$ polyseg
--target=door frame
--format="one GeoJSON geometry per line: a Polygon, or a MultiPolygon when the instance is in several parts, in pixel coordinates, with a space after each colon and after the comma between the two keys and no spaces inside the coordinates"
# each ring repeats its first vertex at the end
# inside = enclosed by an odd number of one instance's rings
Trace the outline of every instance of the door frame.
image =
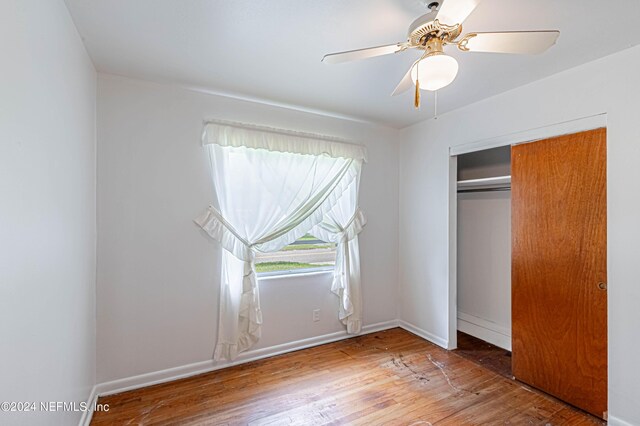
{"type": "MultiPolygon", "coordinates": [[[[448,257],[449,261],[448,268],[448,294],[449,298],[448,339],[448,350],[457,349],[457,230],[458,226],[457,213],[457,155],[475,152],[499,147],[516,145],[599,128],[607,126],[607,112],[594,115],[588,116],[522,131],[449,147],[449,179],[448,228],[449,238],[448,257]]],[[[609,258],[609,247],[607,247],[607,263],[609,258]]],[[[607,189],[609,194],[609,179],[607,179],[607,189]]],[[[607,318],[609,313],[609,306],[607,306],[607,318]]],[[[609,148],[607,143],[607,152],[609,148]]]]}

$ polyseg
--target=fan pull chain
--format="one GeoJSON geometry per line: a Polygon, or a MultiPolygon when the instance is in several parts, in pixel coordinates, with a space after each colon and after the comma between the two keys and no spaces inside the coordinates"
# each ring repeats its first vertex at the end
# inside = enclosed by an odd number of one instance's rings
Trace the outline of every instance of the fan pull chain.
{"type": "Polygon", "coordinates": [[[438,93],[437,89],[434,93],[434,119],[438,120],[436,119],[438,118],[437,111],[437,105],[438,97],[438,93]]]}

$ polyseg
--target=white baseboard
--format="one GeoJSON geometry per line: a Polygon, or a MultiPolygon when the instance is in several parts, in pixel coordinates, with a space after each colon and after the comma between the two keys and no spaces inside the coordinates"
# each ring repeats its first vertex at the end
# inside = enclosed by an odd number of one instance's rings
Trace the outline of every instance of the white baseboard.
{"type": "Polygon", "coordinates": [[[418,336],[439,346],[445,349],[448,349],[448,340],[442,338],[424,330],[412,324],[402,320],[398,320],[398,326],[418,336]]]}
{"type": "Polygon", "coordinates": [[[610,426],[634,426],[634,424],[621,419],[611,415],[609,415],[607,420],[607,424],[610,426]]]}
{"type": "MultiPolygon", "coordinates": [[[[345,333],[347,331],[341,331],[311,338],[303,339],[283,344],[250,351],[240,354],[234,362],[216,362],[209,360],[176,367],[102,383],[96,385],[96,392],[98,396],[104,396],[114,394],[197,375],[236,365],[245,363],[290,352],[359,336],[345,333]]],[[[361,335],[398,327],[398,320],[393,320],[385,322],[363,326],[361,335]]]]}
{"type": "Polygon", "coordinates": [[[83,412],[83,413],[79,422],[79,426],[88,426],[90,425],[96,403],[98,398],[96,386],[93,386],[88,398],[86,402],[87,404],[87,410],[83,412]]]}
{"type": "Polygon", "coordinates": [[[483,340],[504,349],[511,351],[511,332],[508,328],[482,318],[458,311],[458,317],[457,326],[458,330],[483,340]]]}

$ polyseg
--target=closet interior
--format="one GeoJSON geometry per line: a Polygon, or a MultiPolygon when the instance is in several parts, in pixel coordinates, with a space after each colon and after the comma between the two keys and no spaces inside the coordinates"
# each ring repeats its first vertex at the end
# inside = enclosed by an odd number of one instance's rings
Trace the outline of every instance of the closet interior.
{"type": "Polygon", "coordinates": [[[458,156],[457,185],[457,282],[458,330],[510,351],[511,345],[511,146],[496,148],[464,154],[458,156]]]}

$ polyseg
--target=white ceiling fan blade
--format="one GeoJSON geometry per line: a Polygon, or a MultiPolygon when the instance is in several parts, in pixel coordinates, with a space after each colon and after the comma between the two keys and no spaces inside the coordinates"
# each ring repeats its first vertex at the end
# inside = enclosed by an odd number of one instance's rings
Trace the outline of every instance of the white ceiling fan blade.
{"type": "Polygon", "coordinates": [[[396,87],[392,93],[392,97],[398,95],[410,89],[414,85],[413,80],[411,77],[411,71],[417,62],[416,60],[411,66],[403,78],[396,87]]]}
{"type": "Polygon", "coordinates": [[[399,51],[406,50],[407,46],[406,43],[400,43],[399,43],[355,50],[328,54],[323,57],[322,62],[324,62],[332,64],[374,57],[398,52],[399,51]]]}
{"type": "Polygon", "coordinates": [[[458,44],[459,48],[464,51],[477,52],[503,53],[522,54],[538,54],[545,51],[554,45],[559,35],[559,31],[531,31],[509,32],[475,33],[471,33],[464,36],[458,44]]]}
{"type": "Polygon", "coordinates": [[[445,0],[441,6],[436,17],[440,23],[448,25],[462,24],[473,11],[480,2],[482,0],[445,0]]]}

